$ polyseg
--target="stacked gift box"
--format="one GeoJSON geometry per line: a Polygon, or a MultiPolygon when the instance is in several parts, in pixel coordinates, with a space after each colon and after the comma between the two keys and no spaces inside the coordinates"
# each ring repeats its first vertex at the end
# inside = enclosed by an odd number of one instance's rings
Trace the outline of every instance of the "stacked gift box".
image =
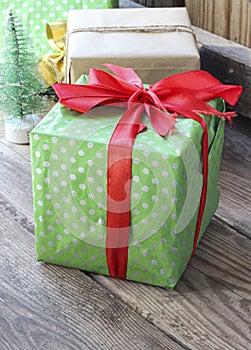
{"type": "Polygon", "coordinates": [[[150,284],[173,288],[180,278],[218,206],[219,194],[216,188],[224,135],[224,117],[230,119],[235,113],[224,113],[225,106],[222,97],[231,104],[235,104],[242,89],[232,86],[226,87],[208,74],[199,70],[199,56],[194,35],[185,8],[167,9],[148,9],[78,10],[69,12],[67,29],[65,78],[69,84],[56,84],[54,87],[61,101],[56,105],[30,134],[31,148],[36,245],[38,260],[150,284]]]}
{"type": "Polygon", "coordinates": [[[65,81],[74,83],[82,74],[87,74],[90,68],[100,68],[102,63],[107,62],[126,67],[132,67],[145,83],[153,83],[167,76],[195,69],[199,69],[200,65],[199,55],[189,18],[185,8],[157,8],[153,9],[145,8],[141,9],[130,9],[95,11],[70,11],[68,18],[67,52],[66,59],[66,72],[65,81]]]}

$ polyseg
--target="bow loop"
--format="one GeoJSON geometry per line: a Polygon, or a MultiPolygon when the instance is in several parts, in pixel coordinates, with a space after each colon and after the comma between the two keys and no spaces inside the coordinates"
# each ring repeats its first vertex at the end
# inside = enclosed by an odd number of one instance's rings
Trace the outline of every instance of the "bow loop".
{"type": "Polygon", "coordinates": [[[129,68],[120,67],[112,64],[104,64],[102,65],[108,68],[119,78],[123,80],[140,88],[143,88],[143,82],[133,69],[129,68]]]}
{"type": "Polygon", "coordinates": [[[92,87],[98,86],[106,89],[110,92],[111,96],[111,98],[116,97],[117,94],[122,95],[120,94],[124,95],[129,98],[131,94],[137,91],[137,87],[134,85],[116,76],[104,71],[95,69],[90,69],[90,71],[88,77],[88,86],[94,86],[92,87]]]}

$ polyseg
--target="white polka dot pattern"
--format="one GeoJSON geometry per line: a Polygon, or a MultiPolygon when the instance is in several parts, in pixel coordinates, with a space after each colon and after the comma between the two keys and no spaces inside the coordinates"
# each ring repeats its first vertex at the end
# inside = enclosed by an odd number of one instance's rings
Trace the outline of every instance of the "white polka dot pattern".
{"type": "Polygon", "coordinates": [[[118,7],[118,0],[43,0],[39,1],[29,0],[24,1],[16,0],[1,0],[0,3],[0,49],[2,46],[2,39],[4,31],[6,15],[7,16],[9,7],[12,6],[16,15],[18,16],[26,30],[33,44],[34,49],[37,56],[40,57],[45,54],[51,49],[47,41],[45,25],[49,22],[53,22],[59,20],[63,20],[67,19],[69,9],[98,9],[114,7],[118,7]]]}

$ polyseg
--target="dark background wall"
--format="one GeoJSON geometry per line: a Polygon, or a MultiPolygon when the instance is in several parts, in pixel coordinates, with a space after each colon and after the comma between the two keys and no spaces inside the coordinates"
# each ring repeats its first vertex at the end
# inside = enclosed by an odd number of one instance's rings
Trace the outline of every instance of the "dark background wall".
{"type": "Polygon", "coordinates": [[[184,0],[133,0],[136,2],[145,6],[152,7],[169,7],[184,6],[184,0]]]}

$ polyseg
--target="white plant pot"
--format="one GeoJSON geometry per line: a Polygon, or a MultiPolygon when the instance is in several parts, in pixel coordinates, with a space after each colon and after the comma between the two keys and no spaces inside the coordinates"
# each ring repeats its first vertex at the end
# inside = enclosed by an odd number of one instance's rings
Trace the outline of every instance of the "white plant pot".
{"type": "Polygon", "coordinates": [[[13,143],[20,144],[29,144],[29,133],[35,126],[40,120],[40,118],[35,114],[30,114],[23,118],[6,118],[5,121],[5,138],[9,141],[13,143]]]}

